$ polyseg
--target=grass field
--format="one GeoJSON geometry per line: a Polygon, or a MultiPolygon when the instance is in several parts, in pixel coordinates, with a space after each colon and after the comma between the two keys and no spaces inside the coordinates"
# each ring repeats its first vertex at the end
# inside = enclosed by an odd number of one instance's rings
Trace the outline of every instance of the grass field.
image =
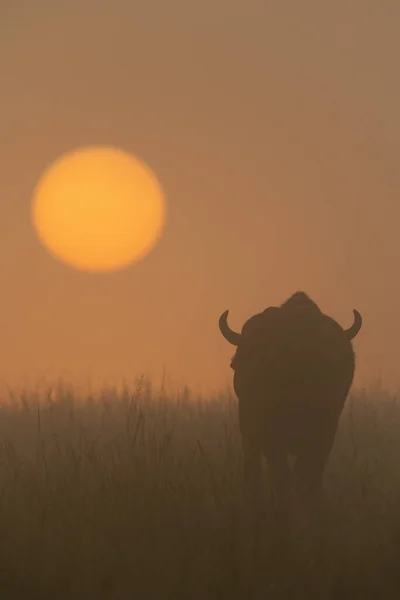
{"type": "Polygon", "coordinates": [[[133,392],[109,390],[79,401],[66,386],[39,393],[24,393],[4,399],[0,409],[0,598],[40,599],[181,599],[195,600],[241,598],[399,598],[400,586],[400,406],[393,397],[378,390],[357,392],[348,400],[325,477],[322,515],[318,518],[319,548],[318,578],[306,569],[295,547],[279,554],[267,524],[263,533],[262,556],[254,560],[247,524],[235,400],[228,395],[200,402],[186,393],[172,398],[151,391],[149,385],[139,385],[133,392]]]}

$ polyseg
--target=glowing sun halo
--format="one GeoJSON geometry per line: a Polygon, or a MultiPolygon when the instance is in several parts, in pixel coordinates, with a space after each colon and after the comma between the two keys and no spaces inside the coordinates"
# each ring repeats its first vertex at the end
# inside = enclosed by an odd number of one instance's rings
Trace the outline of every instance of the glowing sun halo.
{"type": "Polygon", "coordinates": [[[116,148],[106,147],[88,147],[65,154],[44,172],[35,189],[32,204],[32,220],[39,239],[51,254],[63,262],[83,271],[102,272],[119,270],[141,259],[154,247],[163,229],[166,210],[163,192],[155,176],[148,166],[134,156],[116,148]]]}

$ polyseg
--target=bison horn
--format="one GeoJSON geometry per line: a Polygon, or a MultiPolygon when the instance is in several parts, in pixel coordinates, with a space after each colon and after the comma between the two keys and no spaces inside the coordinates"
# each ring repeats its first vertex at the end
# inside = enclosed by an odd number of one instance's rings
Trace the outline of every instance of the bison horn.
{"type": "Polygon", "coordinates": [[[227,309],[224,313],[222,313],[219,319],[219,327],[222,334],[228,342],[236,346],[238,346],[240,342],[241,338],[241,334],[234,331],[230,328],[227,321],[227,317],[229,312],[227,309]]]}
{"type": "Polygon", "coordinates": [[[354,322],[352,326],[348,329],[343,331],[350,340],[354,338],[358,333],[359,332],[362,325],[362,318],[360,314],[357,310],[353,309],[354,317],[354,322]]]}

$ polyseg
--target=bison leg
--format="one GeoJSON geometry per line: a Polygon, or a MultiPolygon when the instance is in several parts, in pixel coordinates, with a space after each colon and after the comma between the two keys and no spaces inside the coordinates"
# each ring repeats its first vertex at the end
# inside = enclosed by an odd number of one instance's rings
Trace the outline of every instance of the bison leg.
{"type": "Polygon", "coordinates": [[[254,439],[247,435],[242,433],[242,444],[244,460],[245,497],[248,504],[248,514],[252,535],[253,550],[258,554],[261,538],[261,530],[263,518],[264,506],[264,500],[262,484],[262,458],[261,451],[254,439]]]}
{"type": "Polygon", "coordinates": [[[239,422],[244,458],[244,472],[246,487],[250,495],[251,500],[254,507],[260,506],[262,501],[262,447],[261,443],[262,439],[262,428],[253,403],[247,402],[241,402],[239,399],[239,422]]]}
{"type": "Polygon", "coordinates": [[[319,426],[319,432],[318,437],[309,440],[299,452],[294,470],[294,477],[297,492],[301,500],[307,504],[311,508],[317,509],[320,494],[321,490],[324,471],[333,445],[337,427],[337,422],[324,427],[319,426]]]}
{"type": "Polygon", "coordinates": [[[318,573],[323,569],[324,551],[320,516],[323,475],[335,437],[336,427],[331,422],[330,427],[320,428],[318,437],[309,441],[298,454],[294,470],[294,476],[297,495],[299,503],[296,507],[296,528],[301,551],[310,562],[308,564],[318,579],[318,573]]]}
{"type": "Polygon", "coordinates": [[[275,552],[275,556],[278,562],[282,560],[286,553],[292,525],[291,504],[291,476],[286,451],[284,447],[276,441],[276,431],[273,438],[271,434],[264,441],[264,453],[267,463],[274,494],[275,505],[274,510],[270,512],[269,529],[269,536],[272,536],[275,552]]]}
{"type": "Polygon", "coordinates": [[[262,474],[261,451],[256,442],[248,436],[242,434],[242,445],[244,457],[244,473],[246,488],[247,490],[254,509],[260,508],[262,503],[262,474]]]}
{"type": "Polygon", "coordinates": [[[287,519],[290,506],[290,471],[287,459],[287,455],[285,449],[275,442],[275,443],[266,440],[264,443],[264,452],[270,473],[276,500],[276,508],[280,516],[285,520],[287,519]]]}
{"type": "Polygon", "coordinates": [[[257,552],[260,542],[260,533],[262,521],[264,505],[264,500],[262,482],[262,448],[261,444],[262,434],[262,428],[257,413],[255,402],[256,394],[245,401],[239,400],[239,422],[244,460],[244,477],[246,489],[245,494],[248,505],[248,514],[250,518],[253,535],[254,548],[257,552]]]}

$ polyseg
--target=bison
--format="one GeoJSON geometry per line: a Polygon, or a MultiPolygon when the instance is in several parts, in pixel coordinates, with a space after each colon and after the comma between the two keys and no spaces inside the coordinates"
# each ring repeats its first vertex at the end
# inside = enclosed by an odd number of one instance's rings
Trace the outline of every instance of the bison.
{"type": "Polygon", "coordinates": [[[339,419],[352,383],[355,367],[355,357],[351,341],[360,332],[362,317],[355,309],[353,326],[345,330],[334,320],[321,312],[318,306],[303,292],[297,292],[279,307],[270,307],[249,319],[238,334],[227,323],[228,310],[219,318],[219,328],[226,340],[238,348],[230,365],[234,371],[234,389],[239,401],[239,422],[244,458],[245,477],[254,499],[261,487],[262,454],[267,459],[278,507],[287,508],[293,481],[299,497],[305,500],[319,495],[324,469],[335,438],[339,419]],[[292,471],[288,460],[289,454],[296,460],[292,471]]]}

